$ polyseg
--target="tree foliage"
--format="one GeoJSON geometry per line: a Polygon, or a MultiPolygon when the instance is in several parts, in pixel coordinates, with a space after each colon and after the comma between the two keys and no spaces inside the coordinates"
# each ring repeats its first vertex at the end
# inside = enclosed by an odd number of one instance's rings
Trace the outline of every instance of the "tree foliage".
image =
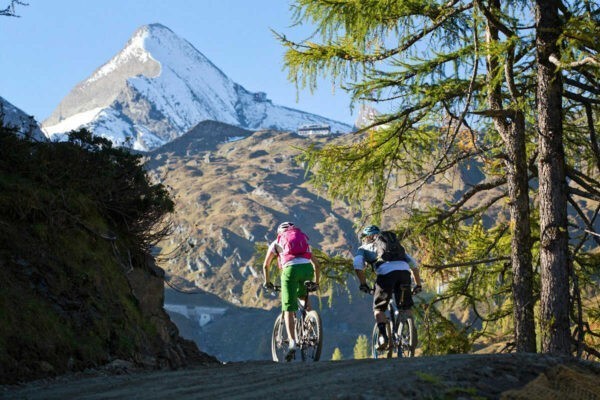
{"type": "MultiPolygon", "coordinates": [[[[379,223],[402,207],[404,239],[438,281],[451,282],[448,290],[434,301],[460,301],[472,309],[471,333],[477,335],[493,321],[514,318],[516,331],[525,331],[519,324],[533,321],[533,299],[539,299],[540,280],[533,272],[546,267],[539,262],[538,141],[536,98],[537,74],[535,10],[531,3],[516,1],[360,1],[297,0],[293,7],[296,23],[314,26],[314,34],[308,39],[293,40],[279,33],[278,38],[287,49],[284,60],[290,79],[300,88],[315,89],[319,77],[329,77],[352,94],[353,104],[369,103],[384,111],[347,140],[307,151],[303,157],[313,174],[313,183],[333,197],[343,199],[363,211],[364,218],[379,223]],[[484,176],[460,193],[453,192],[431,204],[413,207],[424,187],[443,181],[448,172],[476,170],[484,176]],[[517,314],[527,305],[527,316],[517,314]]],[[[560,53],[549,57],[564,78],[565,144],[569,198],[571,206],[570,234],[579,238],[570,246],[574,253],[588,254],[598,212],[600,164],[596,134],[598,95],[599,4],[593,1],[560,3],[560,53]]],[[[580,279],[595,266],[574,261],[572,275],[580,279]]],[[[523,349],[531,349],[532,325],[528,326],[523,349]]]]}
{"type": "Polygon", "coordinates": [[[333,352],[331,360],[334,361],[342,360],[343,359],[343,355],[341,351],[338,347],[336,347],[333,352]]]}
{"type": "Polygon", "coordinates": [[[354,359],[365,359],[370,357],[370,353],[369,342],[366,335],[359,335],[355,344],[353,351],[354,355],[354,359]]]}
{"type": "Polygon", "coordinates": [[[18,138],[12,128],[2,127],[0,134],[0,171],[5,178],[3,190],[11,190],[11,180],[18,179],[35,183],[37,190],[49,192],[50,198],[47,209],[15,209],[16,217],[29,220],[33,224],[40,222],[58,225],[62,223],[76,224],[109,240],[117,240],[135,253],[145,253],[169,231],[169,225],[164,223],[164,216],[173,211],[174,204],[165,188],[159,184],[151,184],[141,164],[141,157],[125,149],[113,148],[110,141],[94,136],[86,130],[72,132],[67,142],[33,142],[18,138]],[[82,217],[90,207],[99,212],[110,224],[101,232],[85,224],[82,217]]]}

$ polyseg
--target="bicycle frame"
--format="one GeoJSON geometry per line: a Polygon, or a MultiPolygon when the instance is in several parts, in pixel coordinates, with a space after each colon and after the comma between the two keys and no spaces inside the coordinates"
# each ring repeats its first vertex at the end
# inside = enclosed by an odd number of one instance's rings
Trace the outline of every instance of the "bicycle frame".
{"type": "MultiPolygon", "coordinates": [[[[295,330],[296,342],[303,362],[309,360],[315,361],[319,360],[322,347],[322,326],[319,314],[315,310],[306,310],[306,302],[308,299],[308,292],[305,299],[298,299],[298,309],[295,314],[295,330]]],[[[282,361],[282,354],[277,353],[287,350],[288,341],[284,318],[284,312],[281,312],[277,318],[274,325],[272,341],[272,355],[274,362],[282,361]]],[[[281,286],[274,286],[273,290],[276,292],[281,290],[281,286]]]]}
{"type": "Polygon", "coordinates": [[[398,353],[398,357],[413,356],[416,345],[416,333],[411,310],[398,310],[394,302],[390,302],[388,309],[391,315],[392,329],[392,349],[398,353]],[[404,328],[404,326],[407,326],[408,332],[408,337],[404,328]]]}
{"type": "MultiPolygon", "coordinates": [[[[390,359],[395,350],[398,357],[413,357],[417,342],[417,334],[414,321],[411,310],[399,310],[396,305],[395,294],[388,304],[386,312],[386,317],[387,325],[386,329],[388,337],[390,341],[388,349],[380,352],[376,350],[379,333],[376,323],[373,330],[373,345],[372,353],[375,359],[381,356],[385,356],[390,359]]],[[[401,292],[402,298],[404,290],[411,290],[410,286],[406,285],[401,288],[401,292]]]]}

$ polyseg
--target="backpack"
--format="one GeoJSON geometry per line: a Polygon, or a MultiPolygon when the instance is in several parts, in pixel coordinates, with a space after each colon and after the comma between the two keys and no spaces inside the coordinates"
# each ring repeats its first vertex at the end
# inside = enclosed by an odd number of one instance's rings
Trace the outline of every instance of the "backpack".
{"type": "Polygon", "coordinates": [[[374,244],[377,257],[376,265],[378,266],[383,263],[389,261],[407,261],[406,253],[404,248],[400,243],[395,233],[391,231],[383,231],[375,236],[374,244]]]}
{"type": "Polygon", "coordinates": [[[281,246],[282,250],[279,255],[281,258],[281,264],[284,264],[297,257],[301,257],[309,259],[311,258],[310,248],[308,242],[309,239],[307,235],[302,232],[298,227],[291,227],[286,230],[277,236],[277,243],[281,246]]]}

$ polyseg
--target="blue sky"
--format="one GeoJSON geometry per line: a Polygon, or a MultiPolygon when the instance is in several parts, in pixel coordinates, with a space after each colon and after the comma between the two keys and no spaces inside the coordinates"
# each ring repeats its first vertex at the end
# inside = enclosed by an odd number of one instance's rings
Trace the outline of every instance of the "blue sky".
{"type": "MultiPolygon", "coordinates": [[[[285,33],[289,37],[296,39],[308,36],[308,29],[290,28],[291,20],[290,2],[286,0],[75,0],[25,0],[30,6],[17,6],[18,18],[0,17],[0,95],[41,122],[48,117],[64,96],[75,86],[122,49],[128,39],[139,26],[156,22],[161,23],[192,44],[235,82],[252,91],[264,91],[274,103],[314,113],[350,124],[354,123],[357,111],[351,112],[348,95],[325,79],[320,83],[318,91],[312,94],[306,89],[297,93],[293,83],[287,81],[287,71],[282,70],[283,47],[276,41],[270,29],[285,33]]],[[[5,8],[9,0],[0,0],[0,8],[5,8]]]]}

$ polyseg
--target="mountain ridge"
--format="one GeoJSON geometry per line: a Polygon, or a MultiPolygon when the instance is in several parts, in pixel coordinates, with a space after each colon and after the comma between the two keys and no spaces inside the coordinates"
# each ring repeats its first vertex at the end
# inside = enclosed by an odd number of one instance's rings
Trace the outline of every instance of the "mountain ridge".
{"type": "Polygon", "coordinates": [[[8,126],[16,129],[17,136],[22,137],[26,137],[38,141],[46,141],[47,139],[36,120],[31,116],[11,103],[0,95],[0,121],[4,126],[8,126]]]}
{"type": "Polygon", "coordinates": [[[98,135],[106,137],[115,143],[139,150],[152,150],[182,135],[203,120],[215,120],[251,130],[270,129],[285,131],[296,131],[299,126],[308,124],[329,125],[331,132],[348,132],[352,130],[351,126],[334,120],[282,106],[274,105],[264,92],[251,92],[232,80],[191,44],[163,25],[155,23],[138,28],[121,51],[93,72],[91,76],[78,84],[60,103],[50,117],[43,122],[42,127],[49,137],[61,137],[70,130],[86,127],[98,135]]]}

